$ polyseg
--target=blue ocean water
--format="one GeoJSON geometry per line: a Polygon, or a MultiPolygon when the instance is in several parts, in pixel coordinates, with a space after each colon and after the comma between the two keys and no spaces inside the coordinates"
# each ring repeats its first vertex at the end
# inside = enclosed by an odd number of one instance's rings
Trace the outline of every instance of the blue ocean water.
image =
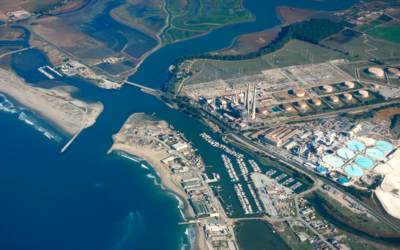
{"type": "MultiPolygon", "coordinates": [[[[26,249],[97,249],[191,249],[196,232],[193,227],[178,226],[177,222],[184,221],[181,211],[185,209],[185,205],[180,199],[162,187],[160,179],[148,163],[116,151],[110,155],[105,154],[112,144],[111,135],[116,133],[131,113],[141,112],[152,113],[172,124],[190,140],[194,142],[206,164],[221,168],[220,152],[210,148],[197,134],[210,131],[199,122],[169,108],[152,96],[146,94],[130,86],[125,86],[120,90],[106,90],[98,88],[78,77],[60,78],[50,81],[37,71],[37,67],[49,64],[45,56],[36,49],[13,55],[11,65],[13,70],[28,82],[46,88],[74,86],[73,97],[89,102],[101,101],[104,105],[104,110],[94,125],[82,132],[64,154],[57,153],[70,138],[29,109],[21,107],[9,97],[0,97],[0,129],[2,137],[0,149],[0,197],[4,204],[0,208],[0,233],[1,249],[19,250],[26,249]]],[[[232,39],[242,33],[266,29],[279,23],[273,8],[284,3],[300,7],[338,9],[350,6],[349,0],[326,3],[310,1],[264,1],[246,0],[245,5],[258,16],[256,22],[223,27],[206,36],[166,46],[148,58],[131,80],[144,85],[159,88],[166,82],[168,66],[176,59],[187,54],[215,50],[229,45],[232,39]],[[215,43],[206,43],[211,40],[215,43]]]]}

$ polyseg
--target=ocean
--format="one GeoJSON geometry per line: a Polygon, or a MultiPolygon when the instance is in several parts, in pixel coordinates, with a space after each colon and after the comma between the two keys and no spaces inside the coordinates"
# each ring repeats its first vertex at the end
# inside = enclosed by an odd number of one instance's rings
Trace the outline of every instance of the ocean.
{"type": "MultiPolygon", "coordinates": [[[[130,86],[125,86],[120,90],[103,90],[78,77],[58,78],[51,82],[37,71],[37,67],[50,64],[45,55],[34,49],[12,55],[11,69],[28,82],[41,87],[49,88],[57,86],[70,90],[73,97],[89,102],[103,102],[104,110],[94,125],[81,133],[64,154],[58,153],[70,138],[33,111],[21,106],[11,98],[5,95],[0,96],[1,141],[0,146],[0,197],[4,204],[0,208],[0,232],[1,248],[6,250],[47,249],[123,250],[140,249],[193,249],[196,232],[193,226],[178,226],[177,223],[185,220],[184,214],[185,206],[180,197],[163,188],[159,176],[145,160],[119,152],[105,155],[112,143],[111,135],[117,133],[124,122],[133,113],[142,112],[153,114],[171,124],[193,142],[207,165],[213,166],[207,173],[222,171],[221,151],[211,147],[198,135],[203,132],[212,133],[203,124],[168,107],[156,98],[130,86]]],[[[162,88],[168,76],[168,68],[174,60],[184,55],[216,50],[229,46],[233,38],[241,34],[264,30],[280,23],[275,12],[275,6],[284,5],[315,9],[334,10],[349,8],[355,1],[341,1],[327,2],[287,0],[273,1],[245,0],[244,5],[258,17],[255,22],[237,24],[220,28],[205,36],[165,46],[146,59],[136,74],[130,77],[130,81],[155,88],[162,88]]],[[[223,180],[226,187],[224,198],[233,190],[231,183],[223,180]]],[[[239,215],[242,208],[238,207],[234,215],[239,215]]],[[[263,170],[268,170],[269,166],[262,166],[263,170]]],[[[233,195],[232,203],[238,203],[233,195]]],[[[240,243],[246,248],[246,241],[240,243]]],[[[254,249],[250,243],[247,248],[254,249]]]]}

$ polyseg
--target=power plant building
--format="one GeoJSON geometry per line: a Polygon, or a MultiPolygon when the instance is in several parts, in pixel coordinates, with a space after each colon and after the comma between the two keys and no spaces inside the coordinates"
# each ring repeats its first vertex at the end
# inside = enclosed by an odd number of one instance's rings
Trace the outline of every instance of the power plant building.
{"type": "Polygon", "coordinates": [[[265,133],[259,136],[260,139],[272,145],[279,147],[280,147],[300,131],[297,129],[293,130],[288,128],[284,126],[280,126],[280,127],[268,129],[265,133]]]}

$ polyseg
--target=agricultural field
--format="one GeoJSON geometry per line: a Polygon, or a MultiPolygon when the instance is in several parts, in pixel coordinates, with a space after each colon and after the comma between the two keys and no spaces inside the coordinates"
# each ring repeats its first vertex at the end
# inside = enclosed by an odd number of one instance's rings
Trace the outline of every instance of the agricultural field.
{"type": "Polygon", "coordinates": [[[360,32],[364,32],[370,29],[374,28],[374,26],[372,25],[360,25],[362,26],[358,26],[356,29],[360,32]]]}
{"type": "Polygon", "coordinates": [[[384,39],[385,40],[390,41],[396,43],[400,43],[400,26],[395,26],[397,27],[378,27],[368,31],[366,33],[369,35],[384,39]]]}
{"type": "Polygon", "coordinates": [[[250,12],[243,8],[241,4],[241,0],[226,1],[222,0],[199,0],[177,1],[168,0],[166,6],[172,15],[171,26],[164,36],[165,40],[172,41],[180,40],[189,38],[203,34],[222,25],[232,23],[252,20],[253,18],[250,12]]]}
{"type": "Polygon", "coordinates": [[[374,26],[378,26],[386,22],[378,19],[376,19],[370,22],[370,24],[374,26]]]}

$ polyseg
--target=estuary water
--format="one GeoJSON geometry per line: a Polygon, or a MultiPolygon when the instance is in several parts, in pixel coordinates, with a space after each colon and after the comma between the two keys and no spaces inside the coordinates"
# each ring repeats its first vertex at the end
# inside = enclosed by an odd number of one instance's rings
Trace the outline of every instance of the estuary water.
{"type": "MultiPolygon", "coordinates": [[[[0,209],[0,231],[1,249],[12,250],[38,249],[42,250],[65,249],[105,250],[144,249],[192,249],[196,232],[193,227],[178,226],[177,222],[185,221],[183,213],[185,206],[181,199],[163,188],[157,174],[146,161],[118,152],[109,155],[105,154],[112,144],[111,135],[117,133],[124,122],[132,113],[143,112],[150,114],[155,112],[157,117],[166,120],[193,142],[207,165],[213,166],[206,173],[221,172],[221,177],[225,179],[221,157],[222,152],[213,148],[200,138],[198,134],[211,131],[201,123],[167,107],[157,99],[130,86],[125,86],[120,90],[107,90],[101,89],[78,77],[60,78],[50,81],[37,73],[37,67],[50,64],[44,54],[34,49],[12,55],[11,68],[28,82],[44,88],[61,87],[69,90],[73,97],[89,102],[103,102],[104,110],[94,125],[82,132],[64,154],[57,153],[70,138],[33,112],[23,107],[7,96],[0,96],[1,165],[0,170],[0,197],[3,203],[0,209]]],[[[245,0],[244,5],[258,17],[255,22],[222,27],[205,36],[166,46],[147,58],[135,75],[130,77],[130,81],[160,89],[165,83],[168,76],[167,71],[173,61],[184,55],[216,50],[230,45],[233,38],[241,34],[264,30],[280,24],[275,12],[275,6],[284,5],[313,9],[334,10],[349,8],[354,2],[348,0],[329,2],[287,0],[275,1],[245,0]]],[[[232,184],[226,180],[221,195],[225,200],[229,200],[232,184]]],[[[236,207],[234,216],[241,216],[241,209],[233,194],[230,203],[236,207]]],[[[253,244],[247,244],[242,238],[241,245],[246,249],[255,249],[253,244]]],[[[271,242],[281,240],[268,233],[271,242]]],[[[269,166],[261,166],[264,173],[269,166]]]]}

